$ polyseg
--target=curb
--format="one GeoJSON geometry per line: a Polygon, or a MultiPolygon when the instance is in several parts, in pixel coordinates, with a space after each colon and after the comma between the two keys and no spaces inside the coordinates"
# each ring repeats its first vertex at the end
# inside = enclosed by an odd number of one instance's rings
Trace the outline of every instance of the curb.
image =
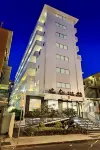
{"type": "MultiPolygon", "coordinates": [[[[49,145],[60,144],[73,143],[82,143],[89,142],[97,140],[100,140],[100,138],[96,138],[98,139],[91,139],[79,140],[69,141],[55,142],[45,143],[33,144],[29,144],[17,145],[16,148],[28,147],[39,146],[49,145]]],[[[12,147],[13,148],[16,146],[14,145],[7,145],[5,146],[1,146],[1,148],[7,148],[8,149],[12,147]]]]}

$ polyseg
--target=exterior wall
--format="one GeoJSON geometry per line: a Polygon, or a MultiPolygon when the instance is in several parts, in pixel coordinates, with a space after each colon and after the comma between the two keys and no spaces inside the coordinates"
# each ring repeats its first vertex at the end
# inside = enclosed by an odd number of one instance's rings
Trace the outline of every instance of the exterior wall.
{"type": "Polygon", "coordinates": [[[8,37],[8,31],[2,28],[0,28],[0,73],[2,70],[3,64],[6,50],[6,46],[8,37]]]}
{"type": "Polygon", "coordinates": [[[42,50],[41,49],[40,62],[40,89],[44,89],[43,88],[45,85],[45,90],[47,90],[51,88],[55,88],[53,89],[58,90],[60,89],[56,87],[56,82],[70,83],[71,87],[71,89],[62,89],[66,92],[69,91],[73,91],[74,93],[78,92],[82,92],[82,93],[84,97],[84,90],[82,76],[81,62],[77,57],[76,45],[75,38],[74,24],[68,21],[62,20],[56,17],[54,14],[48,13],[47,18],[45,25],[45,31],[44,40],[45,44],[42,50]],[[69,69],[70,73],[69,75],[58,73],[56,73],[56,67],[67,69],[69,69]],[[69,58],[69,62],[56,59],[56,54],[57,54],[68,57],[69,58]],[[68,46],[68,50],[61,49],[56,47],[56,42],[61,43],[68,46]],[[67,39],[63,39],[59,37],[56,37],[56,32],[58,32],[67,35],[67,39]],[[66,30],[62,28],[56,26],[55,22],[65,25],[67,28],[66,30]]]}

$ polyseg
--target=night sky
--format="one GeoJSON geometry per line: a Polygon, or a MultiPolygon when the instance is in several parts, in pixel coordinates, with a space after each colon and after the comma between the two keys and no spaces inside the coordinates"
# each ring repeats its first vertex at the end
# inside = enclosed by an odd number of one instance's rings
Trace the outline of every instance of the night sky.
{"type": "Polygon", "coordinates": [[[3,21],[4,23],[3,27],[13,31],[13,38],[10,56],[9,61],[9,65],[13,67],[12,68],[11,79],[14,80],[15,75],[18,68],[23,55],[25,51],[31,34],[34,28],[40,14],[42,10],[44,4],[47,4],[60,10],[79,19],[79,21],[76,27],[78,31],[77,35],[79,39],[78,43],[76,44],[78,45],[80,50],[79,54],[83,55],[82,56],[82,69],[84,73],[83,77],[85,78],[86,77],[90,75],[95,73],[100,72],[100,0],[0,0],[0,21],[3,21]]]}

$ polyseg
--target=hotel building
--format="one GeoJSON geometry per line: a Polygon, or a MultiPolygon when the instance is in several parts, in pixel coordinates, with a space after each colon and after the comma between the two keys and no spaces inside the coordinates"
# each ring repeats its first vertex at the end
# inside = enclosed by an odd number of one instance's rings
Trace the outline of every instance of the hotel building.
{"type": "Polygon", "coordinates": [[[23,92],[25,97],[24,109],[26,117],[29,112],[30,112],[35,108],[40,108],[42,102],[47,102],[48,106],[57,109],[62,110],[66,108],[72,108],[76,110],[78,114],[81,114],[82,108],[82,103],[84,100],[84,88],[83,83],[81,63],[82,59],[80,55],[77,54],[79,50],[78,46],[76,46],[78,39],[76,36],[77,30],[74,26],[78,21],[78,19],[58,10],[47,5],[45,5],[35,27],[30,39],[24,55],[21,62],[15,77],[15,82],[14,89],[12,93],[10,104],[17,108],[20,108],[21,96],[23,92]]]}

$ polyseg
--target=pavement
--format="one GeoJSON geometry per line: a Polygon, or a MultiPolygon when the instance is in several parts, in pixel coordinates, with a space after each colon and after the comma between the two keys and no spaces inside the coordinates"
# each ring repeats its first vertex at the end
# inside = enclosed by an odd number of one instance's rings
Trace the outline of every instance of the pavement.
{"type": "Polygon", "coordinates": [[[20,148],[25,146],[29,146],[44,145],[53,144],[64,143],[68,143],[72,142],[77,143],[88,141],[96,140],[100,140],[100,133],[91,133],[87,135],[79,134],[74,134],[62,135],[46,136],[42,136],[26,137],[19,137],[18,144],[17,143],[17,138],[9,138],[3,139],[2,144],[2,149],[11,148],[17,147],[16,146],[20,148]]]}

